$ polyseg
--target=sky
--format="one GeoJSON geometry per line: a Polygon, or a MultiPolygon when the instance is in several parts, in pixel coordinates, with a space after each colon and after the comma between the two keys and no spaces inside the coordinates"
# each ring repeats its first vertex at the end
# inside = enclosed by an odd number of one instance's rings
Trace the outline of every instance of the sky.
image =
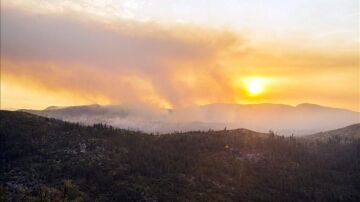
{"type": "Polygon", "coordinates": [[[251,1],[239,0],[201,0],[197,1],[183,0],[107,0],[103,1],[97,0],[1,0],[1,109],[41,109],[51,106],[61,106],[95,104],[111,105],[132,104],[143,104],[166,108],[174,108],[215,103],[279,103],[293,105],[301,103],[311,103],[360,111],[359,28],[360,9],[358,0],[255,0],[251,1]]]}

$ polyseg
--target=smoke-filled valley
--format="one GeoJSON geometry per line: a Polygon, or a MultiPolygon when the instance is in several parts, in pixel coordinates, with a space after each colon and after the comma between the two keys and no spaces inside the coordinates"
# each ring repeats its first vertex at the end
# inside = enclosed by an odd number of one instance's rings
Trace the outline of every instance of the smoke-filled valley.
{"type": "Polygon", "coordinates": [[[31,113],[72,122],[90,125],[98,123],[108,124],[115,127],[134,130],[138,130],[150,133],[161,133],[182,132],[198,130],[202,131],[244,128],[262,132],[273,131],[278,134],[287,136],[292,135],[306,135],[323,131],[331,130],[343,127],[360,122],[360,113],[353,111],[327,107],[311,104],[301,104],[294,107],[293,106],[278,104],[251,104],[247,105],[233,104],[210,104],[210,105],[186,107],[187,108],[171,109],[158,108],[148,105],[129,105],[107,106],[94,105],[65,107],[50,107],[44,110],[21,110],[31,113]]]}

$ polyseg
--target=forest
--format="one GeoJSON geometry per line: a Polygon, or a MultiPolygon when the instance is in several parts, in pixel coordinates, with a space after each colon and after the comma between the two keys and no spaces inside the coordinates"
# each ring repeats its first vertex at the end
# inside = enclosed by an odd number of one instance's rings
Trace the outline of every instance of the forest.
{"type": "Polygon", "coordinates": [[[341,136],[330,136],[323,140],[279,136],[273,132],[260,133],[244,129],[211,131],[176,132],[164,135],[158,135],[116,128],[103,124],[87,126],[42,117],[22,112],[0,111],[1,160],[0,181],[0,201],[37,201],[41,202],[52,201],[161,201],[360,201],[360,140],[356,138],[343,140],[341,136]]]}

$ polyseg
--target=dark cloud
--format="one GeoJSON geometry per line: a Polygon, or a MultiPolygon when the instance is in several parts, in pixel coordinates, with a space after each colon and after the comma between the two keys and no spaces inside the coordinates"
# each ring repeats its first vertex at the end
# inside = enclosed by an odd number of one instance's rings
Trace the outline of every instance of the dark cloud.
{"type": "Polygon", "coordinates": [[[134,68],[147,68],[158,63],[165,58],[176,58],[180,60],[185,60],[204,57],[210,57],[211,53],[206,50],[198,44],[192,44],[174,37],[167,33],[160,33],[161,30],[154,30],[154,33],[144,33],[149,30],[142,30],[140,26],[136,33],[132,30],[115,30],[100,24],[86,22],[62,15],[48,15],[34,14],[20,10],[7,8],[1,10],[1,34],[2,56],[4,57],[39,60],[71,61],[98,65],[104,68],[114,67],[119,68],[122,66],[134,68]]]}

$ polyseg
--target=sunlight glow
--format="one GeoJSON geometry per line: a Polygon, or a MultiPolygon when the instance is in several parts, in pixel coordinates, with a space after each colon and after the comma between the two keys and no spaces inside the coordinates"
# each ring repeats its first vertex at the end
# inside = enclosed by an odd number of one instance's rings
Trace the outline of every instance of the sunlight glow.
{"type": "Polygon", "coordinates": [[[249,95],[254,96],[261,94],[264,90],[264,80],[257,78],[253,78],[255,79],[250,79],[246,81],[245,80],[246,87],[247,92],[248,90],[249,95]]]}

